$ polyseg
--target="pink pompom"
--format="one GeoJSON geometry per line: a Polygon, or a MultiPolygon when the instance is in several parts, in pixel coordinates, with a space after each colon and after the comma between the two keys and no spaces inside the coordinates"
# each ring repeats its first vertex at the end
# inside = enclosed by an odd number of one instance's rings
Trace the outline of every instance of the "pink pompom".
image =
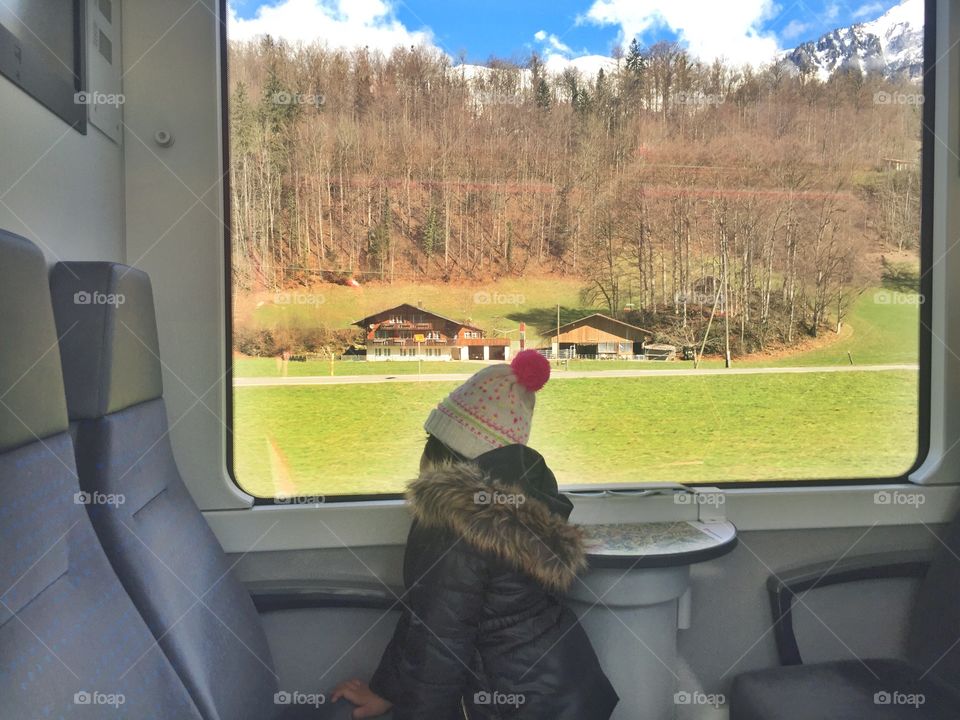
{"type": "Polygon", "coordinates": [[[511,363],[511,367],[519,384],[531,392],[537,392],[546,384],[550,377],[550,365],[548,360],[540,353],[534,350],[524,350],[517,354],[511,363]]]}

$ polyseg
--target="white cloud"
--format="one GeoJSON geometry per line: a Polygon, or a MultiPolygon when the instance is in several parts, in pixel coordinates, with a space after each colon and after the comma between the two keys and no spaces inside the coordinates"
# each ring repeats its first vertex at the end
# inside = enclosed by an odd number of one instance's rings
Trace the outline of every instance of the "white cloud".
{"type": "Polygon", "coordinates": [[[612,58],[588,54],[586,50],[576,51],[562,41],[559,37],[544,30],[540,30],[534,35],[534,39],[541,45],[541,53],[547,72],[551,74],[559,74],[568,68],[574,68],[589,77],[594,77],[602,66],[608,72],[614,64],[612,58]]]}
{"type": "Polygon", "coordinates": [[[826,7],[823,14],[823,18],[827,21],[830,22],[836,21],[840,14],[841,8],[839,2],[833,2],[826,7]]]}
{"type": "Polygon", "coordinates": [[[867,18],[872,19],[880,15],[884,12],[885,8],[884,4],[880,2],[872,2],[859,6],[853,13],[853,17],[859,20],[867,18]]]}
{"type": "Polygon", "coordinates": [[[791,40],[800,37],[813,28],[812,24],[793,19],[785,26],[781,32],[781,36],[786,39],[791,40]]]}
{"type": "Polygon", "coordinates": [[[565,54],[572,54],[573,50],[567,45],[561,41],[557,35],[553,34],[548,34],[545,30],[541,30],[534,34],[535,41],[547,44],[547,50],[553,52],[565,54]]]}
{"type": "Polygon", "coordinates": [[[433,33],[427,28],[411,30],[396,18],[391,0],[280,0],[271,4],[262,4],[251,19],[240,18],[232,1],[229,7],[228,36],[235,40],[247,40],[267,34],[293,42],[311,43],[316,42],[342,48],[366,47],[387,52],[398,46],[434,45],[433,33]]]}
{"type": "Polygon", "coordinates": [[[708,61],[719,58],[738,64],[744,63],[761,64],[771,61],[781,48],[775,34],[762,30],[762,23],[774,15],[776,7],[774,0],[737,0],[731,3],[715,0],[595,0],[582,20],[600,25],[618,25],[621,30],[621,40],[628,42],[635,37],[642,37],[653,28],[665,26],[675,32],[693,55],[708,61]]]}

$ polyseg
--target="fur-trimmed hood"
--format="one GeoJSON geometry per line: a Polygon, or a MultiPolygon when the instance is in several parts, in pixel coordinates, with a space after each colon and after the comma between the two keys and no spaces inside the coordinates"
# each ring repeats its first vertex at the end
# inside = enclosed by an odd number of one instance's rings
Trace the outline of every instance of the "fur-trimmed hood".
{"type": "Polygon", "coordinates": [[[428,468],[408,487],[407,500],[415,520],[424,527],[445,528],[460,536],[471,546],[505,560],[549,590],[560,593],[566,591],[586,564],[581,530],[565,521],[569,511],[569,502],[557,493],[555,481],[539,455],[525,446],[508,446],[488,453],[474,461],[447,463],[428,468]],[[535,461],[527,472],[521,473],[516,468],[532,457],[535,461]],[[504,472],[504,467],[514,467],[516,478],[512,472],[504,472]]]}

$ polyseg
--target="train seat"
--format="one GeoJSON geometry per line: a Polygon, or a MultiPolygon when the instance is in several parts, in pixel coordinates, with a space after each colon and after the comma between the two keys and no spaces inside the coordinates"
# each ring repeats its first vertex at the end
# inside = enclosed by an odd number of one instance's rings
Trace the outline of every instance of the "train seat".
{"type": "Polygon", "coordinates": [[[0,658],[0,689],[4,718],[103,718],[115,712],[118,718],[201,718],[188,692],[123,587],[105,555],[85,509],[86,497],[80,492],[68,422],[45,259],[36,246],[24,239],[0,230],[0,390],[0,658]]]}
{"type": "Polygon", "coordinates": [[[148,275],[131,267],[107,262],[59,262],[51,274],[51,289],[56,320],[62,336],[60,345],[69,415],[75,427],[80,484],[87,493],[124,498],[124,502],[91,506],[91,517],[103,545],[120,578],[206,718],[256,719],[329,716],[330,707],[285,704],[261,619],[249,595],[181,479],[171,447],[161,377],[161,364],[151,284],[148,275]]]}
{"type": "MultiPolygon", "coordinates": [[[[870,718],[874,720],[954,720],[960,717],[960,591],[960,520],[959,516],[953,522],[923,576],[912,612],[905,659],[864,660],[854,659],[837,662],[792,665],[741,674],[734,682],[731,694],[731,720],[818,720],[822,718],[870,718]]],[[[833,569],[814,579],[813,587],[838,582],[842,563],[830,564],[833,569]]],[[[878,577],[884,576],[885,565],[874,568],[878,577]]],[[[786,603],[793,602],[788,592],[786,603]]],[[[789,645],[796,647],[795,638],[789,645]]]]}

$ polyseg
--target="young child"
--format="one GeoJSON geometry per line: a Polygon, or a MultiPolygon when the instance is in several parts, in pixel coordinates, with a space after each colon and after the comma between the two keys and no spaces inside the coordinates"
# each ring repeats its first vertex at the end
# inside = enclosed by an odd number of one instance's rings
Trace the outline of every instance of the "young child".
{"type": "Polygon", "coordinates": [[[503,717],[518,720],[607,720],[619,701],[575,615],[564,604],[564,594],[586,564],[579,529],[566,523],[573,504],[558,492],[556,480],[541,455],[527,446],[536,393],[550,378],[549,362],[540,354],[530,350],[519,353],[511,364],[492,365],[474,375],[433,410],[424,426],[429,436],[421,461],[420,476],[409,488],[407,499],[414,519],[405,551],[403,613],[370,685],[358,680],[344,682],[332,695],[334,701],[344,698],[356,705],[353,718],[376,718],[393,709],[393,720],[484,720],[503,717]]]}

